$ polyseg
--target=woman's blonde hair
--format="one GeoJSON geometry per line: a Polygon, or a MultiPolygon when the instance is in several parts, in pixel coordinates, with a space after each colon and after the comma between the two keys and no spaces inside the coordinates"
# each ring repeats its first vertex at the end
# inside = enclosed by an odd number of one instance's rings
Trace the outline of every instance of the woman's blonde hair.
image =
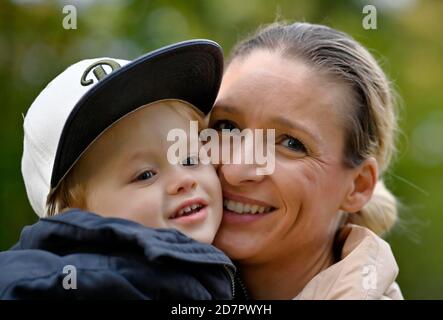
{"type": "MultiPolygon", "coordinates": [[[[88,210],[86,204],[85,185],[78,178],[77,171],[79,167],[75,164],[57,187],[57,188],[50,193],[47,199],[47,209],[46,216],[53,216],[61,212],[70,208],[78,208],[84,210],[88,210]]],[[[167,103],[167,105],[162,107],[169,107],[183,117],[192,120],[198,121],[199,131],[206,127],[203,113],[191,104],[181,100],[167,99],[169,100],[161,100],[167,103]],[[186,107],[182,106],[186,103],[186,107]]],[[[143,106],[135,110],[136,111],[144,107],[148,107],[155,103],[160,102],[158,101],[151,104],[143,106]]],[[[123,117],[117,121],[119,121],[125,117],[123,117]]],[[[108,130],[111,126],[105,130],[108,130]]]]}
{"type": "Polygon", "coordinates": [[[258,30],[253,36],[237,44],[231,55],[231,60],[246,56],[254,50],[263,49],[280,53],[286,57],[300,59],[318,70],[323,72],[344,83],[350,88],[353,95],[354,103],[345,124],[346,136],[344,155],[345,164],[351,167],[356,167],[369,157],[373,156],[377,160],[380,171],[380,175],[371,200],[361,209],[359,213],[350,215],[350,221],[368,227],[379,235],[389,231],[396,221],[398,216],[396,199],[383,183],[382,176],[387,169],[396,150],[395,145],[395,140],[397,129],[397,119],[394,93],[386,76],[374,58],[363,46],[346,34],[326,26],[306,23],[275,23],[258,30]]]}

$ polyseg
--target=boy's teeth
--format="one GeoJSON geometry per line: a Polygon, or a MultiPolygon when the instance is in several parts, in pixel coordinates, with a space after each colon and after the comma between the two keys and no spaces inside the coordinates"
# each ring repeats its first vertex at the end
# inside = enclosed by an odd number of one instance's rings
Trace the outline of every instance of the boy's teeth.
{"type": "Polygon", "coordinates": [[[239,214],[254,214],[259,213],[268,212],[273,208],[269,207],[265,207],[256,205],[246,204],[230,200],[224,200],[223,203],[224,207],[231,211],[233,211],[239,214]]]}
{"type": "Polygon", "coordinates": [[[196,209],[200,209],[202,206],[199,204],[195,204],[188,206],[178,211],[178,214],[177,212],[176,217],[178,217],[190,212],[196,209]]]}

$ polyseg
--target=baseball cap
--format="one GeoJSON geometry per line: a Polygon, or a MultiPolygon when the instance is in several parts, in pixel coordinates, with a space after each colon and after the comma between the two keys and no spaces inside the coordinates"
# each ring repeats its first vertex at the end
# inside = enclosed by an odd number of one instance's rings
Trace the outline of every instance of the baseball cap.
{"type": "Polygon", "coordinates": [[[206,115],[211,110],[220,86],[223,70],[223,55],[221,47],[214,41],[202,39],[197,39],[177,43],[155,50],[132,61],[107,57],[83,60],[70,66],[47,85],[34,101],[24,117],[24,141],[21,168],[28,198],[34,211],[41,217],[46,215],[46,204],[48,195],[54,191],[83,153],[102,132],[125,115],[146,104],[165,99],[176,99],[183,100],[193,105],[206,115]]]}

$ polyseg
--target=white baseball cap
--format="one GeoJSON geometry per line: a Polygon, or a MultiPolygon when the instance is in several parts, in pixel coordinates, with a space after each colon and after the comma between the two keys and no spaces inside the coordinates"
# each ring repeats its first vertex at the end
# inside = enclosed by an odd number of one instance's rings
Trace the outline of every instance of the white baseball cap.
{"type": "Polygon", "coordinates": [[[143,105],[163,99],[178,99],[186,101],[195,106],[205,114],[209,113],[216,98],[220,86],[223,70],[223,55],[221,47],[215,42],[208,40],[189,40],[158,49],[132,61],[110,58],[102,58],[83,60],[69,67],[48,84],[31,105],[24,119],[24,141],[21,168],[28,198],[34,211],[41,217],[47,216],[47,198],[58,186],[83,153],[101,133],[123,116],[143,105]]]}

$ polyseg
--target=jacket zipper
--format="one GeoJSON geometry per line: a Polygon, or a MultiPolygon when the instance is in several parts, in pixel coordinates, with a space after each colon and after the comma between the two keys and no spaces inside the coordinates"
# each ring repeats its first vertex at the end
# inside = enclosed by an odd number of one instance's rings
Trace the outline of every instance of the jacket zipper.
{"type": "Polygon", "coordinates": [[[242,289],[243,295],[246,300],[250,300],[245,286],[243,282],[239,276],[237,276],[237,280],[239,284],[241,289],[242,289]]]}
{"type": "Polygon", "coordinates": [[[232,298],[234,299],[235,297],[235,280],[234,276],[232,272],[228,266],[229,265],[224,265],[224,266],[228,273],[231,281],[232,298]]]}

